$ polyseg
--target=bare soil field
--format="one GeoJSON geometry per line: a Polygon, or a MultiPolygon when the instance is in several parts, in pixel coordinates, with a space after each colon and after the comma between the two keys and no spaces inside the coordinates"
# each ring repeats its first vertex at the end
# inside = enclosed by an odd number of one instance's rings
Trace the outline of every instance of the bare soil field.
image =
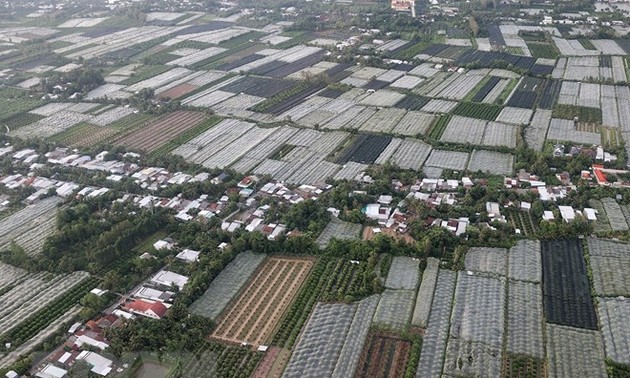
{"type": "Polygon", "coordinates": [[[185,83],[176,86],[165,91],[160,93],[157,97],[163,99],[165,98],[176,99],[196,90],[198,87],[194,85],[185,83]]]}
{"type": "Polygon", "coordinates": [[[254,348],[267,343],[280,320],[307,277],[313,265],[313,260],[274,257],[268,259],[260,269],[247,287],[229,309],[218,319],[217,326],[211,337],[214,339],[230,343],[244,343],[251,344],[254,348]]]}
{"type": "Polygon", "coordinates": [[[205,115],[199,112],[185,111],[179,111],[160,118],[150,123],[150,124],[119,139],[114,141],[113,144],[120,145],[130,148],[151,152],[188,130],[198,125],[205,119],[205,115]]]}

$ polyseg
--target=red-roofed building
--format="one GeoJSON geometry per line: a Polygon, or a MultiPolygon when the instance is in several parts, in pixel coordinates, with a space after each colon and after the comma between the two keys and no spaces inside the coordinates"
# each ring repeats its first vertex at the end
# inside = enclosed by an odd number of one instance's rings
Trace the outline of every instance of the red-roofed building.
{"type": "Polygon", "coordinates": [[[593,164],[593,170],[595,177],[597,181],[600,185],[609,185],[609,183],[602,169],[604,169],[603,165],[595,164],[593,164]]]}
{"type": "Polygon", "coordinates": [[[135,300],[132,302],[128,303],[124,306],[126,310],[132,313],[155,319],[160,319],[164,317],[167,311],[167,309],[162,302],[151,302],[140,300],[135,300]]]}

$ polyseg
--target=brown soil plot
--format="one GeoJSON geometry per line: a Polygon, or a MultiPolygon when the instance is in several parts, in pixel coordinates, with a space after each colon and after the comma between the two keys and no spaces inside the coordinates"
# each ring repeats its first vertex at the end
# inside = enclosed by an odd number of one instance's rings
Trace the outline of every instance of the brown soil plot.
{"type": "Polygon", "coordinates": [[[201,123],[205,118],[204,114],[199,112],[185,111],[180,111],[170,114],[152,122],[148,125],[121,138],[112,143],[116,145],[121,145],[129,148],[142,150],[147,152],[151,152],[185,132],[201,123]]]}
{"type": "Polygon", "coordinates": [[[245,343],[250,344],[255,348],[260,345],[264,345],[271,337],[274,330],[310,272],[313,265],[312,260],[273,257],[267,260],[247,287],[230,308],[221,317],[218,321],[217,326],[211,337],[217,340],[234,343],[245,343]]]}
{"type": "Polygon", "coordinates": [[[405,372],[411,346],[411,343],[394,336],[371,332],[367,341],[359,361],[355,378],[370,377],[395,378],[403,376],[405,372]]]}

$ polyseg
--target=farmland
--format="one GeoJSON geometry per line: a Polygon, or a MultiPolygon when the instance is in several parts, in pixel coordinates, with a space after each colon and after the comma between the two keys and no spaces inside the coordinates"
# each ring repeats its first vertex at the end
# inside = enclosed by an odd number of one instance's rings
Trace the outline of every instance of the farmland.
{"type": "Polygon", "coordinates": [[[288,259],[282,258],[268,258],[264,264],[243,293],[220,318],[212,335],[214,339],[237,343],[246,343],[256,345],[264,345],[270,339],[275,328],[286,310],[292,302],[295,295],[308,276],[313,264],[311,260],[288,259]]]}
{"type": "MultiPolygon", "coordinates": [[[[4,125],[0,233],[0,340],[12,345],[1,349],[0,372],[30,355],[40,368],[44,365],[30,349],[61,350],[62,323],[81,320],[81,332],[92,332],[91,314],[140,292],[130,288],[143,283],[167,307],[109,327],[102,337],[111,344],[107,358],[143,350],[157,358],[169,377],[497,377],[604,376],[629,366],[628,298],[630,294],[630,198],[626,192],[630,128],[630,41],[620,37],[627,31],[617,23],[621,8],[614,12],[600,1],[588,9],[567,3],[553,4],[553,13],[516,3],[481,12],[479,3],[434,4],[415,20],[379,1],[340,5],[307,1],[276,9],[233,2],[217,4],[151,4],[151,9],[120,4],[110,13],[78,3],[58,9],[13,3],[0,36],[0,122],[4,125]],[[189,277],[179,291],[146,282],[159,268],[189,277]],[[99,285],[110,292],[100,302],[84,293],[99,285]],[[172,251],[150,248],[158,238],[175,241],[172,251]],[[188,248],[200,251],[197,261],[183,261],[179,253],[188,248]],[[577,218],[570,223],[569,210],[558,205],[572,206],[577,218]],[[608,169],[604,183],[597,163],[608,169]],[[73,194],[55,198],[70,187],[73,194]]],[[[133,376],[124,370],[124,359],[114,361],[114,375],[133,376]]],[[[53,366],[77,369],[78,365],[62,363],[54,352],[53,366]]]]}
{"type": "Polygon", "coordinates": [[[261,353],[252,352],[249,348],[226,346],[222,344],[209,342],[204,342],[195,352],[193,356],[182,364],[182,368],[173,377],[193,376],[206,378],[215,377],[246,377],[251,376],[259,362],[263,357],[261,353]],[[238,374],[234,374],[234,367],[238,367],[238,374]]]}
{"type": "Polygon", "coordinates": [[[411,343],[396,337],[381,333],[372,332],[366,342],[366,346],[360,359],[358,368],[355,377],[399,377],[403,375],[405,371],[411,343]]]}
{"type": "Polygon", "coordinates": [[[585,262],[583,257],[581,244],[576,240],[554,240],[542,242],[543,286],[545,317],[549,323],[592,330],[597,329],[597,321],[594,307],[591,297],[585,262]]]}
{"type": "Polygon", "coordinates": [[[216,319],[245,284],[264,260],[265,255],[245,252],[238,255],[212,282],[202,297],[201,297],[189,307],[191,312],[205,317],[216,319]]]}
{"type": "Polygon", "coordinates": [[[334,217],[317,239],[317,243],[320,248],[325,248],[329,244],[332,239],[347,240],[358,240],[362,227],[361,225],[341,221],[334,217]]]}

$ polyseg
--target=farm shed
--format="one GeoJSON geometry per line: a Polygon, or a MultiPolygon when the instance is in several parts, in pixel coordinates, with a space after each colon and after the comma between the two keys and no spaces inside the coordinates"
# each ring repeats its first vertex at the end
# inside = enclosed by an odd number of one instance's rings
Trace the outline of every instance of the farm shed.
{"type": "Polygon", "coordinates": [[[67,371],[63,369],[57,367],[51,364],[48,364],[41,370],[36,374],[36,377],[41,378],[62,378],[67,377],[67,371]]]}
{"type": "Polygon", "coordinates": [[[174,284],[178,286],[181,291],[185,285],[188,281],[188,277],[169,271],[162,270],[155,275],[151,280],[153,283],[169,287],[174,284]]]}

